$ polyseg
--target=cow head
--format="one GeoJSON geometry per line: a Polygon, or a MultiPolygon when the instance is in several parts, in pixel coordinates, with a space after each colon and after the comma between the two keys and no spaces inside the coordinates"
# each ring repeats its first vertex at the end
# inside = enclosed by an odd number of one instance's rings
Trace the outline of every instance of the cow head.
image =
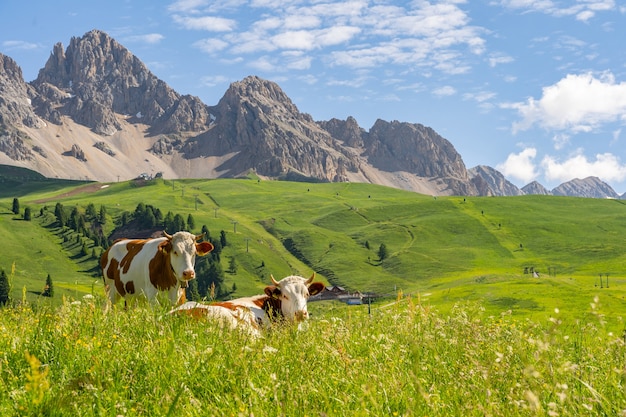
{"type": "Polygon", "coordinates": [[[181,287],[187,287],[188,281],[195,278],[195,272],[194,268],[196,255],[203,256],[211,252],[214,248],[210,242],[196,242],[203,237],[203,234],[198,235],[194,235],[188,232],[180,231],[172,235],[162,232],[167,239],[158,247],[165,254],[169,256],[170,264],[172,273],[181,284],[181,287]]]}
{"type": "Polygon", "coordinates": [[[324,289],[324,284],[320,282],[313,282],[315,273],[308,279],[298,276],[288,276],[277,282],[272,275],[271,278],[273,285],[265,288],[265,293],[272,299],[277,301],[277,306],[280,310],[285,318],[292,321],[300,321],[308,319],[308,315],[307,302],[309,297],[318,293],[324,289]]]}

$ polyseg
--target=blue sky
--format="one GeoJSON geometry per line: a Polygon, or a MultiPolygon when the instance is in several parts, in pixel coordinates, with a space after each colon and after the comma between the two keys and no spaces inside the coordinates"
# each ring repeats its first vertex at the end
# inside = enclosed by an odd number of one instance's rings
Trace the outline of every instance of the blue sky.
{"type": "Polygon", "coordinates": [[[0,4],[0,52],[12,57],[21,67],[26,81],[34,80],[58,41],[67,47],[71,38],[95,29],[104,30],[142,60],[152,72],[180,93],[199,96],[206,104],[216,105],[230,84],[252,74],[277,82],[302,112],[309,113],[316,121],[353,116],[367,131],[378,118],[429,125],[454,145],[468,168],[478,165],[492,165],[520,188],[535,179],[550,189],[570,179],[597,175],[621,194],[626,192],[626,25],[626,0],[555,0],[411,1],[357,0],[340,2],[284,0],[184,0],[32,1],[3,0],[0,4]]]}

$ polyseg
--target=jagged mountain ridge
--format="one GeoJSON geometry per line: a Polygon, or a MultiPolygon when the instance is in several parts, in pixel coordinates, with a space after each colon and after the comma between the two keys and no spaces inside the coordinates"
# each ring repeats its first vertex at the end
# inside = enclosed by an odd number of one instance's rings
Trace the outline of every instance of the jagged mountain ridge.
{"type": "Polygon", "coordinates": [[[480,165],[470,169],[469,172],[470,177],[474,180],[479,190],[480,195],[489,196],[515,196],[525,194],[525,192],[521,190],[516,186],[510,182],[497,170],[488,166],[480,165]],[[483,181],[479,181],[480,178],[483,181]]]}
{"type": "Polygon", "coordinates": [[[19,66],[10,58],[0,54],[0,163],[27,167],[50,177],[76,178],[109,181],[132,178],[143,172],[150,173],[162,172],[165,177],[175,178],[192,177],[200,178],[237,177],[252,171],[263,177],[328,181],[347,181],[375,183],[435,195],[517,195],[523,193],[492,168],[477,167],[468,171],[453,145],[430,128],[417,124],[378,120],[368,132],[360,127],[354,118],[315,122],[310,115],[301,112],[277,84],[252,76],[231,85],[217,105],[208,107],[197,97],[179,94],[151,73],[137,57],[104,32],[94,30],[81,37],[73,37],[66,50],[60,42],[55,45],[48,60],[34,81],[25,84],[19,66]]]}
{"type": "Polygon", "coordinates": [[[44,67],[39,72],[37,79],[32,82],[33,87],[39,92],[38,113],[47,120],[60,125],[59,112],[70,117],[76,122],[92,128],[97,134],[110,135],[122,129],[115,115],[129,115],[151,126],[152,133],[174,133],[201,130],[209,125],[208,107],[197,97],[180,95],[151,73],[137,57],[104,32],[93,30],[81,38],[73,37],[65,52],[61,43],[57,43],[44,67]]]}

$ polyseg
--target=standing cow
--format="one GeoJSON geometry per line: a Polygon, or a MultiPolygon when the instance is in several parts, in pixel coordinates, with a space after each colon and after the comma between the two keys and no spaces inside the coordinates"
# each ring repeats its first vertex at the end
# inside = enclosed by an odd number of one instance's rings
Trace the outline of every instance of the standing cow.
{"type": "Polygon", "coordinates": [[[182,314],[197,317],[207,317],[215,319],[232,328],[238,328],[255,337],[261,337],[261,328],[267,328],[274,322],[278,320],[284,320],[292,322],[306,321],[309,317],[307,306],[308,298],[324,290],[325,286],[320,282],[314,282],[315,272],[309,279],[295,275],[289,276],[277,281],[271,275],[272,285],[265,287],[264,294],[208,304],[204,304],[191,301],[185,303],[172,310],[169,314],[182,314]]]}
{"type": "Polygon", "coordinates": [[[213,250],[213,245],[208,242],[197,242],[203,235],[194,235],[188,232],[180,231],[171,236],[163,231],[164,237],[149,239],[119,239],[101,256],[100,265],[102,270],[106,292],[111,304],[115,304],[119,299],[124,298],[129,302],[135,302],[142,297],[155,304],[159,293],[166,293],[171,305],[177,305],[181,296],[179,290],[186,288],[189,280],[195,279],[194,263],[196,255],[203,256],[213,250]]]}

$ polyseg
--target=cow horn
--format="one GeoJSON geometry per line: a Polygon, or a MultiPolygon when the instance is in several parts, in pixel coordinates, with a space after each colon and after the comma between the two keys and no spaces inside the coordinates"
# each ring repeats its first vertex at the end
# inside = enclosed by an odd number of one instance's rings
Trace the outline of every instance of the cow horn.
{"type": "Polygon", "coordinates": [[[205,236],[205,233],[201,233],[201,234],[195,236],[195,240],[197,241],[201,239],[205,236]]]}
{"type": "Polygon", "coordinates": [[[270,276],[273,284],[277,286],[279,286],[279,282],[275,280],[275,279],[271,273],[270,276]]]}
{"type": "Polygon", "coordinates": [[[315,277],[315,273],[314,271],[310,278],[306,281],[306,284],[308,284],[312,283],[315,277]]]}
{"type": "Polygon", "coordinates": [[[164,236],[170,240],[172,239],[172,235],[169,235],[165,230],[162,232],[164,236]]]}

